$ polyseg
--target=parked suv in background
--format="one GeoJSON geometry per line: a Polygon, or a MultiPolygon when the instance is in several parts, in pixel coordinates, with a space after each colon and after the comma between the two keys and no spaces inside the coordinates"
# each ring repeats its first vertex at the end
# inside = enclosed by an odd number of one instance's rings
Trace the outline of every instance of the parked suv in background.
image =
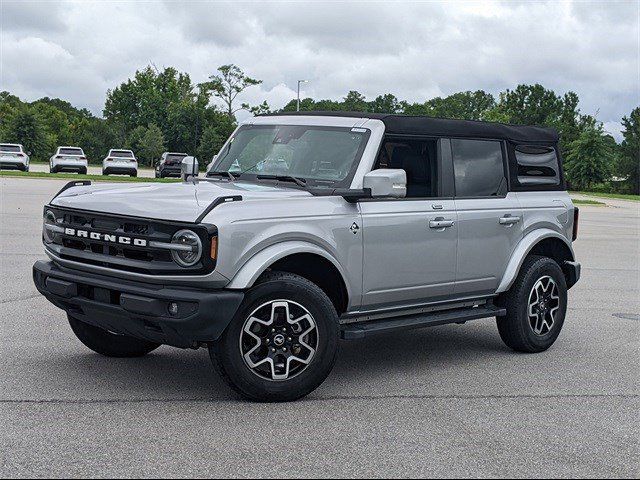
{"type": "Polygon", "coordinates": [[[137,177],[138,162],[132,150],[118,149],[111,149],[108,154],[103,160],[102,173],[103,175],[116,174],[125,174],[133,177],[137,177]]]}
{"type": "Polygon", "coordinates": [[[86,346],[103,355],[118,357],[142,356],[163,344],[184,348],[208,347],[215,368],[235,391],[254,401],[285,401],[300,398],[320,385],[332,369],[340,339],[357,339],[401,330],[496,317],[499,334],[508,347],[521,352],[541,352],[552,346],[561,331],[567,308],[567,292],[578,280],[581,272],[571,245],[577,234],[578,212],[566,191],[555,129],[396,115],[329,112],[264,116],[251,119],[239,126],[218,154],[205,179],[193,178],[179,184],[112,185],[71,182],[44,207],[43,239],[50,261],[36,261],[33,271],[36,286],[51,302],[66,311],[73,331],[86,346]]]}
{"type": "Polygon", "coordinates": [[[181,177],[181,163],[184,158],[188,156],[186,153],[182,153],[164,152],[162,155],[160,160],[156,166],[155,173],[155,178],[176,177],[181,177]]]}
{"type": "Polygon", "coordinates": [[[88,161],[82,149],[78,147],[64,146],[60,146],[54,155],[50,157],[49,163],[50,165],[50,173],[64,172],[76,172],[82,174],[86,174],[88,170],[88,161]]]}
{"type": "Polygon", "coordinates": [[[0,169],[4,168],[17,169],[27,172],[29,171],[30,153],[25,152],[23,145],[19,144],[1,143],[0,146],[0,169]]]}

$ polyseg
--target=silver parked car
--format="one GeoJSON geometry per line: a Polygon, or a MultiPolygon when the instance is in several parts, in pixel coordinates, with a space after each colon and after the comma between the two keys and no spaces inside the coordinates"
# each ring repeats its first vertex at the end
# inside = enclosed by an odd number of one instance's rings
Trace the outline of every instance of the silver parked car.
{"type": "Polygon", "coordinates": [[[76,172],[82,174],[86,174],[88,169],[88,160],[82,149],[78,147],[66,146],[61,146],[57,148],[56,153],[50,157],[49,161],[51,173],[66,172],[76,172]]]}
{"type": "Polygon", "coordinates": [[[29,172],[30,157],[30,153],[25,151],[24,146],[20,144],[4,143],[0,143],[0,169],[5,168],[21,170],[25,172],[29,172]]]}
{"type": "MultiPolygon", "coordinates": [[[[578,213],[566,191],[555,129],[395,115],[327,112],[254,117],[238,127],[219,153],[204,179],[191,177],[179,184],[119,185],[70,183],[44,207],[43,237],[49,261],[34,264],[34,281],[39,291],[66,312],[73,331],[86,346],[104,355],[118,357],[142,356],[163,344],[184,348],[208,348],[215,368],[233,389],[251,400],[286,401],[304,397],[322,383],[332,369],[340,338],[348,340],[402,330],[495,317],[503,342],[516,351],[540,352],[549,348],[560,334],[567,308],[567,292],[578,280],[581,272],[571,245],[577,234],[578,213]]],[[[185,173],[192,169],[188,158],[182,161],[185,173]]]]}

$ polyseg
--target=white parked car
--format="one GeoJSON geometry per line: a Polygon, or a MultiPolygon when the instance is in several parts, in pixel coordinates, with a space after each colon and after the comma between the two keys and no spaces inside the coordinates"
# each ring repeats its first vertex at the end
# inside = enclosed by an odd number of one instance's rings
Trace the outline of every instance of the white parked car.
{"type": "Polygon", "coordinates": [[[86,174],[88,169],[88,161],[82,149],[83,148],[68,146],[60,146],[54,155],[50,157],[49,163],[50,165],[50,172],[55,173],[63,171],[68,172],[76,172],[82,174],[86,174]]]}
{"type": "Polygon", "coordinates": [[[0,168],[18,169],[27,172],[29,171],[30,153],[25,151],[23,145],[19,144],[2,143],[0,146],[0,168]]]}
{"type": "Polygon", "coordinates": [[[138,162],[132,150],[120,149],[111,149],[103,161],[102,172],[103,175],[116,174],[126,174],[135,177],[137,176],[138,162]]]}

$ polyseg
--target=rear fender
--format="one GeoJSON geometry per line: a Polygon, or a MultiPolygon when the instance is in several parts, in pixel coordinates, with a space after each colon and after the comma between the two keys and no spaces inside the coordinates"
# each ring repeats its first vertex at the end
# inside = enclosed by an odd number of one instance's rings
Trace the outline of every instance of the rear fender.
{"type": "Polygon", "coordinates": [[[515,280],[519,272],[521,266],[529,252],[541,241],[547,238],[556,238],[563,242],[568,248],[571,253],[571,261],[576,260],[571,243],[564,237],[556,231],[549,229],[539,229],[530,233],[523,238],[515,249],[507,266],[504,274],[496,292],[498,294],[507,291],[511,286],[515,280]]]}

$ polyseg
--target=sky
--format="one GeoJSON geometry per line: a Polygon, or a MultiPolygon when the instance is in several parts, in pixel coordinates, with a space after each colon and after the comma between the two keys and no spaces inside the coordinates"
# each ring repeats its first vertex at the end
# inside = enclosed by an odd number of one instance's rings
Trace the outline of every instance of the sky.
{"type": "Polygon", "coordinates": [[[341,99],[350,90],[357,90],[370,99],[389,92],[401,99],[419,102],[465,90],[483,89],[494,94],[522,83],[540,83],[560,94],[573,90],[579,94],[581,112],[596,115],[608,131],[620,140],[620,119],[640,104],[640,1],[519,1],[326,2],[94,1],[73,2],[0,0],[0,88],[29,101],[45,96],[59,97],[101,116],[107,92],[150,63],[159,68],[171,66],[189,73],[194,83],[205,81],[220,65],[232,63],[263,83],[246,91],[239,100],[255,105],[266,99],[272,108],[279,108],[296,96],[297,79],[310,80],[302,86],[302,97],[341,99]]]}

